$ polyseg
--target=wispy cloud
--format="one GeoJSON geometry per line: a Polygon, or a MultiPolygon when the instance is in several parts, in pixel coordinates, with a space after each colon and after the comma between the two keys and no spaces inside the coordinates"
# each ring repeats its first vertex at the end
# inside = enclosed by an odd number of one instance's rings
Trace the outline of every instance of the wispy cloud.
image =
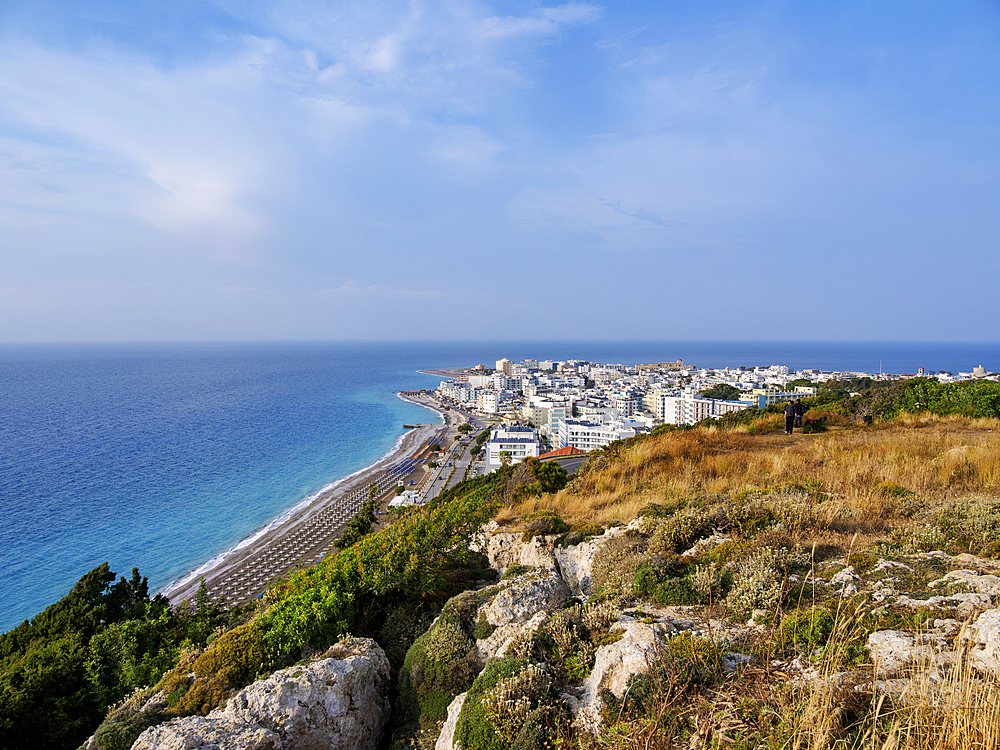
{"type": "MultiPolygon", "coordinates": [[[[85,309],[109,331],[126,309],[134,327],[174,319],[181,298],[195,320],[214,319],[218,328],[260,325],[293,334],[310,321],[309,335],[336,335],[364,310],[366,335],[400,330],[399,319],[417,306],[429,313],[450,305],[509,304],[567,310],[623,263],[629,267],[629,303],[603,326],[614,335],[671,335],[641,309],[674,273],[688,274],[678,305],[717,300],[700,324],[731,334],[749,263],[769,283],[792,279],[806,261],[831,292],[829,300],[798,290],[802,331],[836,332],[841,298],[881,297],[878,279],[910,268],[906,289],[941,320],[978,320],[997,295],[974,269],[994,265],[999,158],[990,136],[997,119],[991,27],[937,12],[905,6],[906,28],[858,21],[865,34],[844,34],[824,8],[797,6],[779,17],[752,3],[720,13],[698,4],[665,12],[663,3],[494,3],[487,0],[400,3],[376,0],[208,0],[191,19],[148,4],[106,3],[105,26],[75,24],[61,2],[37,0],[34,21],[21,27],[0,11],[0,247],[5,287],[32,291],[58,287],[62,310],[85,309]],[[948,269],[928,273],[944,247],[950,256],[948,269]],[[966,301],[957,313],[944,302],[955,293],[966,301]],[[66,17],[49,34],[46,15],[66,17]],[[225,304],[205,290],[229,289],[225,304]],[[952,36],[945,45],[935,30],[944,25],[952,36]]],[[[5,316],[31,324],[46,308],[8,305],[5,316]]],[[[532,329],[527,315],[512,320],[511,337],[532,329]]],[[[481,329],[471,315],[454,333],[470,336],[481,329]]],[[[63,326],[52,312],[46,332],[63,326]]]]}
{"type": "Polygon", "coordinates": [[[364,286],[360,285],[355,281],[351,280],[345,282],[339,287],[332,289],[319,290],[320,293],[329,294],[342,294],[373,297],[435,297],[443,294],[440,290],[415,290],[396,288],[384,285],[375,284],[364,286]]]}

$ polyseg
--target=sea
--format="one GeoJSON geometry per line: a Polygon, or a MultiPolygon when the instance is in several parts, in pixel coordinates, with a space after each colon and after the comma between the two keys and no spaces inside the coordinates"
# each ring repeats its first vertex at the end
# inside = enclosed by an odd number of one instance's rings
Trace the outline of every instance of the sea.
{"type": "Polygon", "coordinates": [[[408,423],[440,423],[438,414],[398,398],[398,391],[435,387],[442,378],[419,373],[423,369],[493,365],[497,359],[578,359],[619,365],[682,360],[700,367],[787,365],[791,368],[865,372],[970,371],[977,365],[1000,371],[1000,343],[633,341],[494,341],[490,342],[0,344],[0,587],[0,631],[6,631],[60,599],[84,573],[105,561],[121,576],[137,567],[156,592],[250,538],[334,482],[368,466],[394,448],[408,423]]]}

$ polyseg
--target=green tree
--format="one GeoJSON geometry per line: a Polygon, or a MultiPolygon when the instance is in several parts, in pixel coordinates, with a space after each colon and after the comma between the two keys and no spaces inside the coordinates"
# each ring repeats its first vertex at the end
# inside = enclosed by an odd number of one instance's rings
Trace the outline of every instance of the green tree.
{"type": "Polygon", "coordinates": [[[722,383],[702,391],[701,394],[707,398],[719,400],[736,400],[741,393],[739,389],[729,384],[722,383]]]}

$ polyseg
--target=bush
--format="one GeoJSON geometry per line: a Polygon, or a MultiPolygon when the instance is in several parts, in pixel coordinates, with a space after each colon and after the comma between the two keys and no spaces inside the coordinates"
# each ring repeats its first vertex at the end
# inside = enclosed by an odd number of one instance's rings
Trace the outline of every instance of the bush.
{"type": "Polygon", "coordinates": [[[552,678],[538,666],[517,658],[491,659],[470,688],[457,723],[455,733],[455,745],[467,750],[540,750],[547,745],[548,728],[558,720],[563,709],[552,694],[552,678]]]}
{"type": "Polygon", "coordinates": [[[636,517],[645,518],[667,518],[674,514],[675,510],[664,505],[655,503],[649,503],[641,508],[636,517]]]}
{"type": "Polygon", "coordinates": [[[234,689],[245,686],[274,666],[268,652],[260,626],[255,621],[237,627],[219,636],[206,650],[191,661],[183,659],[171,672],[166,674],[157,687],[168,694],[171,714],[178,716],[197,714],[203,715],[223,702],[234,689]],[[195,678],[188,679],[192,671],[195,678]]]}
{"type": "Polygon", "coordinates": [[[754,554],[735,563],[733,567],[734,585],[726,601],[730,608],[741,615],[746,615],[757,609],[773,610],[781,601],[783,590],[783,578],[782,571],[785,561],[784,550],[778,551],[765,546],[754,554]]]}
{"type": "Polygon", "coordinates": [[[802,434],[808,434],[819,433],[827,431],[826,422],[826,417],[813,418],[806,419],[801,429],[802,434]]]}
{"type": "Polygon", "coordinates": [[[602,545],[594,557],[592,569],[592,584],[595,598],[626,599],[634,595],[632,586],[640,567],[644,564],[648,564],[647,543],[645,539],[620,536],[611,539],[602,545]]]}
{"type": "Polygon", "coordinates": [[[486,619],[485,613],[481,613],[476,623],[473,633],[473,637],[477,640],[483,640],[488,638],[496,631],[496,626],[489,623],[486,619]]]}
{"type": "Polygon", "coordinates": [[[528,664],[523,660],[512,658],[490,660],[469,689],[456,725],[455,736],[456,744],[465,750],[506,750],[505,744],[494,728],[482,703],[483,697],[497,686],[500,681],[512,678],[519,674],[528,664]]]}
{"type": "Polygon", "coordinates": [[[825,644],[834,631],[835,621],[834,614],[824,607],[818,606],[800,610],[791,613],[782,620],[779,630],[779,637],[782,644],[800,646],[809,652],[825,644]]]}
{"type": "Polygon", "coordinates": [[[530,542],[534,537],[539,536],[559,534],[569,531],[569,526],[554,511],[542,510],[529,515],[525,519],[525,528],[522,538],[522,542],[530,542]]]}
{"type": "Polygon", "coordinates": [[[515,578],[530,572],[535,569],[530,566],[515,563],[505,570],[501,580],[506,580],[515,578]]]}
{"type": "Polygon", "coordinates": [[[682,653],[689,652],[694,658],[680,655],[670,646],[658,650],[647,671],[629,677],[621,699],[605,687],[600,690],[602,701],[602,715],[606,725],[612,726],[623,720],[648,721],[648,717],[655,714],[658,718],[659,747],[674,747],[682,737],[686,746],[689,724],[681,709],[698,699],[703,688],[710,687],[721,680],[717,659],[702,659],[702,646],[689,636],[678,636],[670,641],[681,639],[676,645],[676,651],[682,653]]]}
{"type": "Polygon", "coordinates": [[[575,524],[568,532],[557,537],[554,544],[557,547],[563,547],[574,546],[580,544],[603,534],[605,530],[602,526],[591,523],[583,523],[581,524],[575,524]]]}
{"type": "Polygon", "coordinates": [[[780,520],[774,511],[762,505],[747,504],[730,508],[727,514],[729,529],[735,534],[746,539],[750,539],[761,530],[774,526],[780,520]]]}
{"type": "Polygon", "coordinates": [[[400,703],[407,718],[425,717],[434,720],[445,719],[449,705],[455,696],[469,688],[476,673],[475,667],[469,657],[475,643],[466,635],[457,618],[443,614],[427,632],[420,636],[408,650],[399,679],[400,703]]]}
{"type": "Polygon", "coordinates": [[[719,520],[702,509],[689,507],[676,513],[668,518],[652,521],[648,526],[650,533],[649,550],[654,554],[682,552],[690,547],[695,541],[712,533],[714,522],[719,520]]]}

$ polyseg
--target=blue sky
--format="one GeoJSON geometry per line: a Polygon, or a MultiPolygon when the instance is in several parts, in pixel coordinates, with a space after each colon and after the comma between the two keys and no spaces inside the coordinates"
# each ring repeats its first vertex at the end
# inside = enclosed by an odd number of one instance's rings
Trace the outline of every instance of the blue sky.
{"type": "Polygon", "coordinates": [[[0,15],[0,341],[262,339],[691,339],[1000,340],[1000,2],[893,2],[414,2],[5,0],[0,15]]]}

